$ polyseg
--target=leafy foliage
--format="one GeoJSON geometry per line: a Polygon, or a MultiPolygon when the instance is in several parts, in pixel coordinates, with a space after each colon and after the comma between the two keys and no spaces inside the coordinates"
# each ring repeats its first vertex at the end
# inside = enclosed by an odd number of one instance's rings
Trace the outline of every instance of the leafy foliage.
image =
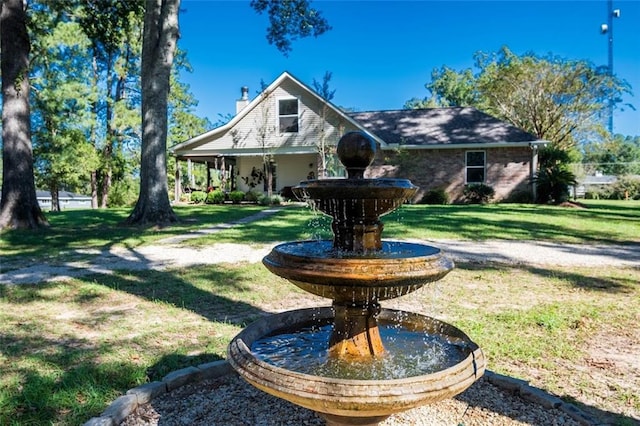
{"type": "Polygon", "coordinates": [[[235,204],[239,204],[244,199],[245,195],[246,194],[242,191],[238,190],[234,191],[229,192],[229,199],[235,204]]]}
{"type": "Polygon", "coordinates": [[[569,187],[576,184],[576,177],[569,169],[570,156],[566,151],[549,146],[540,151],[540,169],[533,181],[537,186],[537,192],[538,202],[559,204],[567,200],[569,196],[569,187]]]}
{"type": "Polygon", "coordinates": [[[624,136],[617,133],[613,138],[603,141],[593,141],[582,145],[583,156],[582,161],[584,169],[587,174],[593,174],[597,171],[607,175],[613,175],[640,174],[640,136],[624,136]]]}
{"type": "Polygon", "coordinates": [[[449,204],[450,201],[449,196],[445,190],[441,188],[437,188],[439,189],[434,189],[427,191],[418,204],[440,205],[444,205],[449,204]]]}
{"type": "Polygon", "coordinates": [[[609,75],[606,69],[594,65],[586,61],[565,59],[550,55],[540,56],[530,53],[519,56],[510,51],[506,46],[496,53],[477,52],[475,56],[476,73],[471,69],[456,71],[446,67],[432,71],[431,81],[425,85],[432,95],[421,99],[408,100],[407,107],[441,106],[472,106],[505,120],[531,133],[540,139],[548,140],[561,149],[572,149],[583,134],[602,133],[604,119],[607,115],[610,98],[617,107],[621,104],[622,94],[631,92],[627,81],[609,75]]]}
{"type": "Polygon", "coordinates": [[[495,190],[491,186],[481,183],[474,184],[469,184],[464,187],[463,194],[466,202],[473,204],[485,204],[491,201],[495,194],[495,190]]]}
{"type": "Polygon", "coordinates": [[[222,204],[225,200],[225,195],[223,191],[218,189],[217,189],[207,193],[205,201],[208,204],[222,204]]]}
{"type": "Polygon", "coordinates": [[[202,203],[204,203],[207,196],[207,195],[208,194],[203,191],[192,191],[190,197],[190,201],[197,204],[202,203]]]}
{"type": "Polygon", "coordinates": [[[255,11],[261,14],[266,11],[269,17],[270,25],[267,30],[267,40],[286,56],[292,50],[291,42],[300,37],[307,37],[312,35],[316,37],[331,29],[330,25],[318,10],[310,7],[310,2],[306,0],[290,0],[286,1],[276,0],[252,0],[250,4],[255,11]]]}

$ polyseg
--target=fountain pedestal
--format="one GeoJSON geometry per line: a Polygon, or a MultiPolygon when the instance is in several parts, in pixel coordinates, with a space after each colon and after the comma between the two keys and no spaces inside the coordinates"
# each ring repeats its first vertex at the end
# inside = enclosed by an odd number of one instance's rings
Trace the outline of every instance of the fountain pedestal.
{"type": "Polygon", "coordinates": [[[334,303],[333,307],[335,312],[334,329],[329,342],[329,356],[334,358],[347,359],[345,360],[355,359],[360,360],[369,358],[382,356],[384,353],[384,348],[380,334],[376,318],[380,310],[380,304],[374,304],[367,306],[347,306],[334,303]]]}

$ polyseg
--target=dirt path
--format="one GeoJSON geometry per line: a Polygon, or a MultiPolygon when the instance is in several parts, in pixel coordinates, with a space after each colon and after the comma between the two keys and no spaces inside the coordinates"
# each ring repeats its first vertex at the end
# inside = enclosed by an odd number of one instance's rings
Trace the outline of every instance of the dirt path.
{"type": "MultiPolygon", "coordinates": [[[[121,247],[113,247],[109,251],[89,250],[78,250],[70,255],[71,260],[25,265],[9,265],[0,263],[0,284],[30,284],[63,280],[95,273],[110,273],[116,270],[139,270],[150,269],[161,270],[173,267],[183,267],[210,264],[245,262],[258,262],[270,251],[274,244],[259,246],[229,243],[217,243],[204,248],[196,248],[180,245],[188,236],[167,240],[163,243],[130,249],[121,247]]],[[[480,263],[535,264],[574,266],[580,265],[589,266],[640,266],[640,244],[614,245],[593,245],[522,241],[447,241],[422,241],[441,248],[455,261],[480,263]]]]}

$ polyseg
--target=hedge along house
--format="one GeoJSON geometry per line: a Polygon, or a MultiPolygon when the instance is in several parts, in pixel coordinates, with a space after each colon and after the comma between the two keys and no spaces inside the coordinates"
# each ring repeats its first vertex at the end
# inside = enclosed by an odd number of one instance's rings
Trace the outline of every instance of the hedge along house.
{"type": "MultiPolygon", "coordinates": [[[[281,192],[305,179],[343,175],[342,169],[335,159],[335,146],[342,135],[349,131],[361,131],[375,140],[379,147],[377,159],[368,171],[368,177],[401,177],[410,179],[421,188],[416,200],[430,189],[444,189],[453,201],[460,201],[465,184],[483,183],[494,187],[497,201],[506,199],[522,192],[532,193],[531,179],[537,170],[537,150],[546,144],[529,133],[472,108],[446,108],[348,113],[344,112],[285,71],[254,99],[249,101],[247,88],[242,88],[242,98],[236,102],[237,114],[226,124],[169,148],[177,161],[206,163],[208,183],[211,169],[230,181],[230,186],[246,192],[250,190],[267,192],[269,180],[274,193],[281,192]]],[[[178,200],[181,193],[181,177],[177,174],[175,193],[178,200]]]]}

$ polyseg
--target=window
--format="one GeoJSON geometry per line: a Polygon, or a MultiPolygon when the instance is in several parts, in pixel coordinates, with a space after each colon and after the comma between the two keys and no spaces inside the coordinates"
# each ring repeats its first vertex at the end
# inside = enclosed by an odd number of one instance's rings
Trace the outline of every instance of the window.
{"type": "Polygon", "coordinates": [[[486,155],[485,151],[469,151],[465,153],[466,155],[466,174],[465,178],[467,183],[485,183],[485,177],[486,155]]]}
{"type": "Polygon", "coordinates": [[[279,129],[280,133],[298,133],[298,100],[296,97],[291,99],[280,99],[278,102],[278,109],[279,129]]]}

